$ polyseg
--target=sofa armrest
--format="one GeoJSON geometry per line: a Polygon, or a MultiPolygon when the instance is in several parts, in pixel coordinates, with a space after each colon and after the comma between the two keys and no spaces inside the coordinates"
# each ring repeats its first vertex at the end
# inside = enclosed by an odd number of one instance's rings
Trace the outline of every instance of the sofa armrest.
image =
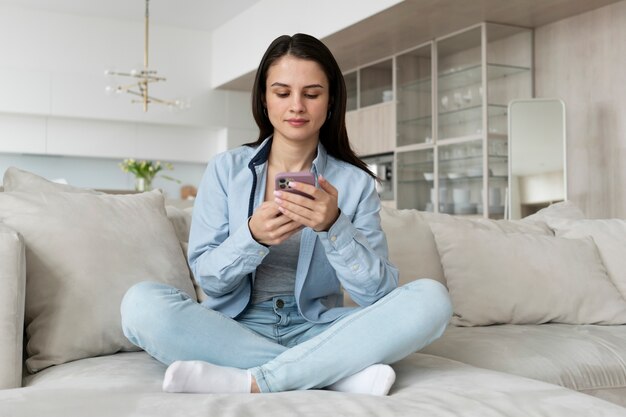
{"type": "Polygon", "coordinates": [[[5,389],[21,387],[22,383],[22,362],[24,323],[25,291],[26,276],[25,247],[22,237],[15,231],[0,222],[0,289],[0,348],[0,389],[5,389]]]}

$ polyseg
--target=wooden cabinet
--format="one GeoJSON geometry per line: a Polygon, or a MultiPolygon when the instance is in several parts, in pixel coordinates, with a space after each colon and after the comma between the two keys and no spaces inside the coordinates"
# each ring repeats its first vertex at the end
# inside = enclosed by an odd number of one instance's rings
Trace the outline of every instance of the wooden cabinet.
{"type": "Polygon", "coordinates": [[[359,156],[365,156],[393,152],[395,148],[395,104],[393,98],[393,59],[390,58],[364,67],[345,75],[347,94],[347,106],[346,125],[352,145],[359,156]]]}
{"type": "Polygon", "coordinates": [[[366,156],[393,152],[395,148],[394,132],[395,108],[394,103],[383,103],[364,108],[356,111],[348,112],[346,116],[346,125],[349,137],[354,148],[358,155],[366,156]]]}

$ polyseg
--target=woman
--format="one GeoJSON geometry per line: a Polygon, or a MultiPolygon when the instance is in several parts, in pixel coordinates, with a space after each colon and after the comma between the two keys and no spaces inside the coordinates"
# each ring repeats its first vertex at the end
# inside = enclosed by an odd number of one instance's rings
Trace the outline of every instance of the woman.
{"type": "Polygon", "coordinates": [[[278,37],[267,50],[257,71],[253,95],[253,113],[260,130],[258,141],[213,157],[204,175],[194,207],[188,253],[191,269],[208,298],[200,305],[177,289],[154,283],[141,283],[128,290],[122,305],[123,328],[128,339],[168,366],[162,387],[168,392],[271,392],[325,387],[341,391],[386,395],[396,377],[389,365],[430,343],[442,334],[452,313],[446,289],[436,281],[422,279],[397,289],[397,269],[389,263],[385,236],[380,226],[380,202],[375,189],[375,177],[351,150],[345,127],[346,90],[342,74],[331,52],[319,40],[305,34],[278,37]],[[318,186],[301,183],[291,184],[313,199],[274,189],[274,176],[280,172],[312,172],[318,186]],[[360,308],[343,308],[342,286],[360,308]]]}

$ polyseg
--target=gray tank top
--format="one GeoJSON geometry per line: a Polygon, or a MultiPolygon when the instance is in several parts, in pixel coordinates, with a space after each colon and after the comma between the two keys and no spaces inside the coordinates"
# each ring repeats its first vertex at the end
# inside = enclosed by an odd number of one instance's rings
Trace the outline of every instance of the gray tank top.
{"type": "Polygon", "coordinates": [[[301,231],[299,231],[280,244],[275,246],[271,246],[268,254],[257,268],[252,293],[252,304],[257,304],[261,302],[269,300],[276,296],[293,295],[295,286],[295,279],[300,245],[301,231]]]}

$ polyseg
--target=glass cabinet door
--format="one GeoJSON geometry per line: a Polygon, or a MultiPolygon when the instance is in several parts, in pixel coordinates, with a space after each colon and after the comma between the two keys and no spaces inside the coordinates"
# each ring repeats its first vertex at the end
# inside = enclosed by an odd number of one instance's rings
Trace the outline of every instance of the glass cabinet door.
{"type": "Polygon", "coordinates": [[[410,151],[396,153],[396,173],[397,179],[396,202],[397,208],[401,209],[416,208],[422,211],[434,211],[434,204],[436,204],[434,173],[434,149],[431,147],[425,149],[410,151]]]}
{"type": "Polygon", "coordinates": [[[464,137],[482,134],[483,127],[483,96],[484,92],[482,81],[481,27],[477,27],[468,31],[437,41],[437,99],[438,121],[438,140],[464,137]]]}
{"type": "Polygon", "coordinates": [[[487,213],[490,218],[499,219],[504,218],[506,196],[508,184],[508,141],[506,137],[490,137],[488,139],[488,170],[489,176],[487,179],[487,200],[488,208],[487,213]]]}
{"type": "Polygon", "coordinates": [[[532,31],[525,28],[490,23],[486,25],[487,57],[486,61],[488,122],[488,135],[507,135],[508,127],[508,121],[507,112],[508,104],[512,99],[528,98],[532,97],[532,76],[531,72],[532,60],[532,31]]]}
{"type": "Polygon", "coordinates": [[[359,107],[364,107],[385,102],[389,102],[393,100],[393,59],[389,59],[360,69],[359,89],[359,93],[360,100],[359,107]]]}
{"type": "Polygon", "coordinates": [[[483,175],[483,141],[479,139],[467,142],[438,146],[438,166],[439,178],[438,203],[439,212],[450,214],[471,215],[483,213],[482,203],[483,175]]]}
{"type": "Polygon", "coordinates": [[[357,78],[357,71],[355,71],[344,75],[344,78],[346,86],[347,100],[346,110],[348,111],[357,110],[358,99],[357,94],[358,89],[357,78]]]}
{"type": "Polygon", "coordinates": [[[396,107],[397,131],[396,146],[402,146],[420,143],[433,143],[432,123],[432,44],[430,43],[424,46],[400,55],[396,56],[396,72],[397,102],[396,107]]]}

